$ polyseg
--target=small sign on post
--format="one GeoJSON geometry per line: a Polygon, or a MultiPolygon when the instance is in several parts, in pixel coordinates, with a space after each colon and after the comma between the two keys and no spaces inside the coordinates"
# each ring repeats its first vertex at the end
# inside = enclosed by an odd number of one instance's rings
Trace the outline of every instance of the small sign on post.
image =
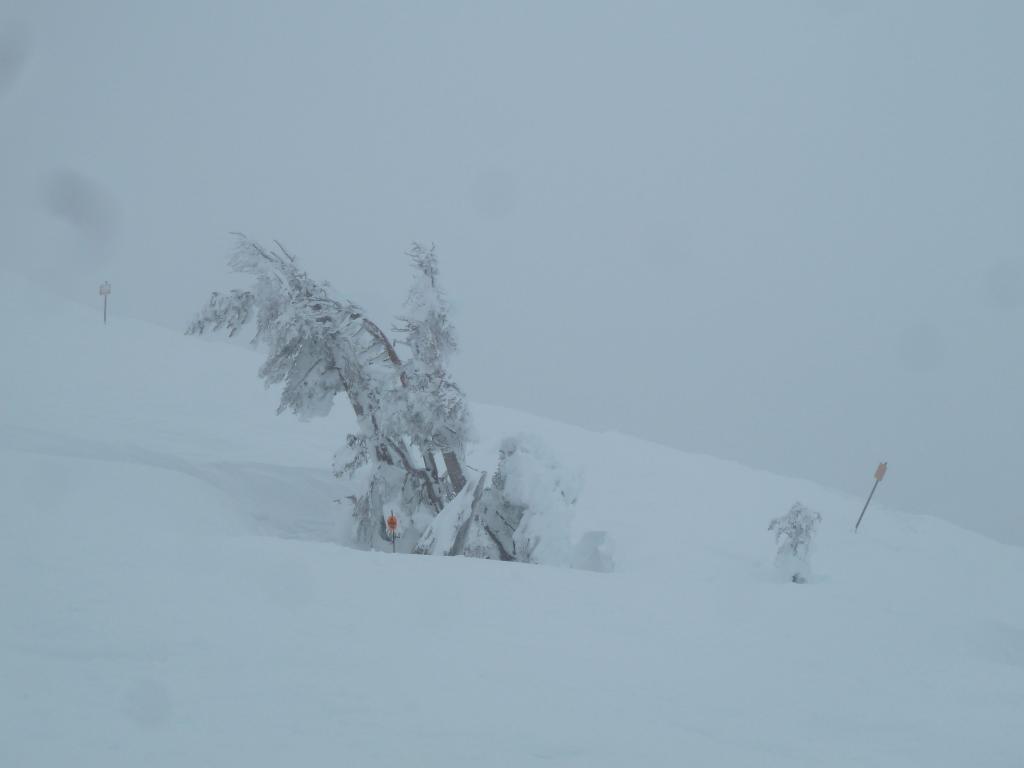
{"type": "Polygon", "coordinates": [[[106,281],[101,284],[99,289],[99,293],[103,298],[103,320],[105,326],[107,323],[107,305],[108,297],[111,292],[111,287],[110,282],[106,281]]]}
{"type": "Polygon", "coordinates": [[[396,550],[396,545],[398,522],[397,517],[392,513],[386,518],[386,527],[389,535],[392,541],[393,549],[393,554],[396,550]]]}
{"type": "Polygon", "coordinates": [[[887,471],[887,462],[881,462],[878,466],[874,474],[875,482],[855,526],[855,533],[856,533],[877,488],[879,483],[884,479],[887,471]]]}

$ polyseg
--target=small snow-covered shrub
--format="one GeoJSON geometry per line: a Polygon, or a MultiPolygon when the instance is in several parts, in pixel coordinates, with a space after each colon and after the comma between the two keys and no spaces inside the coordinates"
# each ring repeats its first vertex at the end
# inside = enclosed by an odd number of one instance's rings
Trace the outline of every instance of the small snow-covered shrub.
{"type": "Polygon", "coordinates": [[[588,531],[581,536],[574,547],[571,568],[606,573],[614,570],[613,548],[611,539],[605,531],[588,531]]]}
{"type": "Polygon", "coordinates": [[[805,583],[810,575],[810,555],[814,535],[821,518],[819,513],[809,509],[797,501],[787,514],[771,520],[769,531],[774,532],[778,549],[776,557],[776,566],[785,577],[795,583],[805,583]]]}
{"type": "Polygon", "coordinates": [[[572,558],[571,529],[573,510],[581,485],[578,474],[567,470],[538,438],[527,434],[504,439],[501,447],[499,465],[493,483],[507,518],[519,517],[511,537],[516,560],[563,566],[570,564],[572,558]]]}

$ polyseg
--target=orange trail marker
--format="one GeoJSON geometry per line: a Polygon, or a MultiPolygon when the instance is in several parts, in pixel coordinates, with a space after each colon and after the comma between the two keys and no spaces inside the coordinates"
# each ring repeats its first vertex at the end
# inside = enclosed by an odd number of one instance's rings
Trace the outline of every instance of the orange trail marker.
{"type": "Polygon", "coordinates": [[[874,474],[875,482],[855,526],[855,533],[856,533],[877,488],[879,483],[884,479],[887,471],[887,462],[881,462],[878,466],[874,474]]]}
{"type": "Polygon", "coordinates": [[[398,522],[395,515],[391,513],[386,520],[386,524],[387,530],[392,540],[393,548],[393,554],[396,550],[396,543],[398,522]]]}

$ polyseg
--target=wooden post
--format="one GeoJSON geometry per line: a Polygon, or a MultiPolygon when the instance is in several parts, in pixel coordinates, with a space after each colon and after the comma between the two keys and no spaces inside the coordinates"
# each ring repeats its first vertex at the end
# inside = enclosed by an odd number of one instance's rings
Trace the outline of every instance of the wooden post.
{"type": "Polygon", "coordinates": [[[887,468],[887,462],[883,462],[878,465],[874,476],[875,481],[873,486],[855,526],[855,533],[857,532],[875,492],[879,484],[886,474],[887,468]]]}

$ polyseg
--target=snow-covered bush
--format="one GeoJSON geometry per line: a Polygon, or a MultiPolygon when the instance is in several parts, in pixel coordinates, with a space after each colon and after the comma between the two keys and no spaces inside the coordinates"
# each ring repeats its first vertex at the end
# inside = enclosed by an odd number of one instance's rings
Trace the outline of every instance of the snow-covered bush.
{"type": "Polygon", "coordinates": [[[486,473],[470,481],[465,490],[435,518],[430,533],[422,538],[419,551],[439,554],[459,554],[476,557],[562,566],[568,566],[574,563],[574,551],[571,540],[572,515],[580,484],[577,473],[567,471],[539,439],[533,436],[523,435],[503,440],[499,453],[499,462],[490,484],[486,485],[486,473]]]}
{"type": "Polygon", "coordinates": [[[517,560],[555,565],[569,565],[572,556],[571,535],[572,514],[580,489],[579,474],[566,470],[538,438],[527,434],[504,439],[499,453],[500,459],[493,483],[495,500],[499,504],[497,516],[509,522],[518,520],[511,534],[513,552],[517,560]]]}
{"type": "Polygon", "coordinates": [[[589,531],[583,533],[574,546],[571,567],[575,569],[599,572],[610,572],[614,570],[613,545],[606,531],[589,531]]]}
{"type": "Polygon", "coordinates": [[[795,583],[805,583],[810,576],[810,556],[814,534],[822,516],[817,512],[809,509],[797,501],[787,514],[772,520],[769,526],[769,531],[774,532],[778,548],[776,558],[776,566],[785,577],[795,583]]]}

